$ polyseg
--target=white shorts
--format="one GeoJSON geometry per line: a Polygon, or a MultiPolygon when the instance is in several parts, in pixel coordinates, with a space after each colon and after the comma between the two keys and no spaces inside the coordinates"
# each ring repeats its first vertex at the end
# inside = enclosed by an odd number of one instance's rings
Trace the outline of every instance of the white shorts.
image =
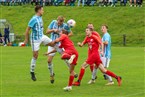
{"type": "Polygon", "coordinates": [[[105,57],[101,57],[102,64],[103,64],[105,68],[108,68],[110,63],[110,59],[105,57]]]}
{"type": "Polygon", "coordinates": [[[44,34],[40,40],[33,40],[35,41],[31,40],[31,43],[32,51],[38,51],[40,48],[41,43],[43,43],[45,45],[49,44],[49,43],[53,41],[48,37],[45,35],[44,34]]]}
{"type": "MultiPolygon", "coordinates": [[[[59,44],[56,44],[54,47],[48,46],[48,53],[54,50],[55,50],[59,53],[62,54],[64,50],[61,48],[59,48],[59,44]]],[[[51,54],[48,55],[50,56],[55,56],[55,53],[51,53],[51,54]]]]}

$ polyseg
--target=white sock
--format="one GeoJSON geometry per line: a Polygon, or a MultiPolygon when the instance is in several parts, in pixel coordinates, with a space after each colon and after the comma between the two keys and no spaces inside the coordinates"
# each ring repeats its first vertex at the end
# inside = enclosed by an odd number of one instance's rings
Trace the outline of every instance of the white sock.
{"type": "Polygon", "coordinates": [[[94,68],[92,74],[92,79],[95,80],[97,74],[97,70],[98,69],[94,68]]]}
{"type": "Polygon", "coordinates": [[[113,81],[111,76],[110,76],[106,74],[105,74],[109,82],[112,82],[113,81]]]}
{"type": "Polygon", "coordinates": [[[50,75],[53,76],[53,64],[49,63],[48,64],[48,68],[50,72],[50,75]]]}
{"type": "Polygon", "coordinates": [[[31,59],[30,72],[34,72],[36,64],[36,59],[34,57],[31,59]]]}
{"type": "Polygon", "coordinates": [[[69,65],[68,60],[64,60],[66,64],[68,67],[69,69],[70,67],[70,63],[69,65]]]}

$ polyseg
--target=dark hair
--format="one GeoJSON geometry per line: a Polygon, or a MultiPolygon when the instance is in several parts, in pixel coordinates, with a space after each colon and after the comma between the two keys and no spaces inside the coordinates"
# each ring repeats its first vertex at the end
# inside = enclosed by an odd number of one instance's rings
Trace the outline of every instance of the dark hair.
{"type": "Polygon", "coordinates": [[[68,35],[69,33],[67,30],[63,29],[62,28],[62,33],[68,35]]]}
{"type": "Polygon", "coordinates": [[[85,28],[88,29],[91,31],[93,31],[93,29],[88,27],[85,28]]]}
{"type": "Polygon", "coordinates": [[[39,10],[44,6],[36,5],[35,8],[35,12],[39,12],[37,11],[39,10]]]}
{"type": "Polygon", "coordinates": [[[101,25],[104,26],[108,29],[108,26],[105,24],[101,25]]]}

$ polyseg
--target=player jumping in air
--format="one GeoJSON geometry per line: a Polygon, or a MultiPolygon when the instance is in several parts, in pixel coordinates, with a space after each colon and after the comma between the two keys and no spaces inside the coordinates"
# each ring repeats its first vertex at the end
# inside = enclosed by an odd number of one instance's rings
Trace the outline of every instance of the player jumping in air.
{"type": "MultiPolygon", "coordinates": [[[[68,35],[68,36],[72,36],[72,32],[70,28],[68,27],[66,23],[64,23],[64,17],[62,16],[58,16],[57,20],[53,20],[48,27],[47,32],[45,33],[50,34],[51,34],[51,39],[54,41],[57,37],[58,39],[60,35],[59,34],[62,30],[63,29],[67,30],[69,34],[68,35]]],[[[54,74],[52,61],[54,56],[55,56],[55,53],[52,53],[48,55],[48,68],[50,72],[50,82],[53,83],[54,83],[54,74]]],[[[53,47],[49,46],[48,47],[48,52],[51,52],[56,49],[60,54],[64,51],[61,49],[57,49],[53,47]]],[[[55,44],[58,46],[61,44],[59,43],[55,44]]],[[[67,61],[65,62],[69,65],[67,62],[67,61]]]]}
{"type": "MultiPolygon", "coordinates": [[[[64,52],[62,54],[61,59],[66,60],[67,59],[69,64],[70,64],[69,70],[70,72],[69,80],[68,85],[67,87],[63,88],[64,90],[68,91],[72,90],[72,84],[74,79],[74,75],[75,75],[74,69],[77,63],[78,57],[78,53],[74,46],[73,42],[69,39],[68,34],[69,34],[68,31],[64,30],[63,29],[60,33],[60,37],[53,41],[53,43],[58,43],[59,41],[61,45],[59,47],[64,49],[64,52]]],[[[50,54],[50,52],[46,53],[49,54],[50,54]]]]}
{"type": "Polygon", "coordinates": [[[88,64],[90,65],[95,64],[95,68],[99,68],[100,69],[102,73],[106,74],[116,79],[118,83],[119,87],[121,84],[121,78],[122,77],[118,76],[112,72],[108,70],[105,68],[104,67],[102,64],[102,62],[100,58],[100,54],[98,50],[99,49],[99,45],[102,44],[99,38],[94,35],[93,36],[92,29],[88,28],[86,28],[86,37],[82,43],[79,42],[78,45],[81,47],[87,43],[89,48],[88,49],[88,58],[83,64],[80,71],[79,77],[77,81],[72,84],[75,86],[80,86],[80,84],[85,72],[85,70],[88,66],[88,64]]]}
{"type": "Polygon", "coordinates": [[[31,60],[30,70],[31,78],[33,81],[36,81],[35,73],[34,72],[36,64],[36,61],[38,57],[38,53],[40,48],[40,44],[43,43],[45,45],[51,45],[52,40],[45,35],[43,33],[43,22],[42,17],[44,10],[43,12],[43,7],[38,5],[35,7],[35,10],[36,14],[32,17],[28,24],[28,26],[25,33],[25,39],[24,44],[27,44],[28,43],[29,35],[30,30],[32,29],[31,38],[30,36],[32,50],[33,54],[33,56],[31,60]]]}

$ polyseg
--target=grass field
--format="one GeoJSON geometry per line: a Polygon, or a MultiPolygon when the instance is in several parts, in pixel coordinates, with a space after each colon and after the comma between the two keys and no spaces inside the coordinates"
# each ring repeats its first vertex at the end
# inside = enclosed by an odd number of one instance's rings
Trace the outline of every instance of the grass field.
{"type": "MultiPolygon", "coordinates": [[[[34,82],[30,79],[29,70],[29,66],[31,58],[31,48],[29,47],[0,47],[1,51],[0,52],[0,70],[1,74],[0,75],[1,79],[0,83],[1,87],[1,92],[0,93],[1,97],[144,97],[145,80],[144,79],[145,75],[144,70],[145,72],[144,63],[145,59],[144,57],[145,53],[144,52],[144,48],[122,47],[113,47],[112,49],[113,57],[110,65],[110,69],[119,75],[121,75],[123,79],[122,87],[118,87],[116,81],[114,80],[115,81],[115,85],[111,86],[105,86],[106,82],[103,78],[99,70],[98,76],[98,80],[97,78],[96,84],[90,85],[86,84],[90,80],[91,74],[89,68],[86,71],[84,78],[80,87],[73,87],[73,90],[70,92],[65,92],[61,89],[66,86],[68,81],[68,76],[69,74],[66,66],[64,62],[60,59],[60,55],[56,55],[56,56],[53,62],[54,64],[54,68],[56,76],[55,77],[55,82],[54,84],[50,84],[49,79],[49,73],[47,69],[46,57],[42,55],[47,49],[47,47],[42,47],[39,54],[40,54],[39,58],[37,62],[36,73],[38,81],[34,82]]],[[[85,47],[83,48],[77,48],[78,51],[80,56],[79,57],[78,64],[75,69],[75,70],[78,74],[81,65],[86,58],[87,54],[87,48],[85,47]]]]}
{"type": "MultiPolygon", "coordinates": [[[[66,18],[66,21],[71,18],[75,19],[77,23],[76,27],[73,30],[72,28],[73,33],[74,31],[75,37],[72,37],[73,41],[77,42],[78,41],[82,40],[84,38],[84,34],[83,33],[88,23],[93,23],[95,26],[96,31],[97,31],[101,34],[100,28],[102,24],[107,24],[109,27],[109,31],[112,37],[112,44],[116,46],[122,46],[122,39],[123,34],[126,34],[127,36],[127,46],[144,46],[144,42],[145,42],[144,38],[145,38],[144,32],[145,24],[145,13],[144,15],[145,6],[144,4],[142,8],[135,7],[137,8],[131,7],[133,8],[128,7],[130,6],[124,7],[117,6],[116,8],[108,7],[107,8],[101,7],[101,8],[97,6],[91,7],[68,7],[64,6],[54,7],[55,6],[48,7],[44,7],[44,10],[45,12],[43,16],[44,26],[44,34],[48,26],[52,20],[57,18],[57,16],[62,15],[66,18]]],[[[14,33],[17,35],[23,35],[30,19],[34,14],[34,6],[28,5],[24,6],[0,6],[1,13],[1,17],[0,18],[7,19],[12,25],[14,29],[14,33]]]]}

